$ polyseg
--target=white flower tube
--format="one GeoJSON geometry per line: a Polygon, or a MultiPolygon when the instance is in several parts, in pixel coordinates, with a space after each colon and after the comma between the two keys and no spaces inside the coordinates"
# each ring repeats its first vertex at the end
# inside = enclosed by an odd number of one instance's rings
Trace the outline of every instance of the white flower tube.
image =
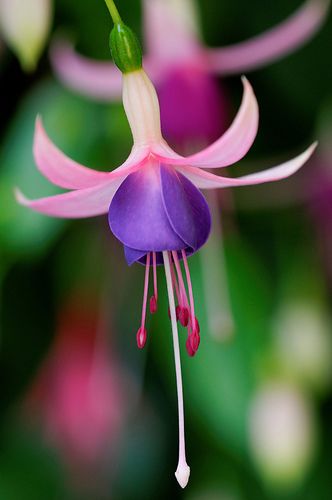
{"type": "Polygon", "coordinates": [[[15,53],[19,59],[23,68],[28,71],[34,70],[44,46],[50,28],[52,12],[52,5],[51,0],[0,0],[0,23],[1,35],[15,53]]]}

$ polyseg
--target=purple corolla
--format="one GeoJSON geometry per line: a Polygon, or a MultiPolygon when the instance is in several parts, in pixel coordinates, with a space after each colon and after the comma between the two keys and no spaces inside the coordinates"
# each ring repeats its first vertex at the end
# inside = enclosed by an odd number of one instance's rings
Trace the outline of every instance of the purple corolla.
{"type": "Polygon", "coordinates": [[[118,168],[110,172],[95,171],[81,165],[64,155],[48,138],[39,118],[37,120],[34,147],[35,160],[40,172],[54,184],[70,190],[66,193],[30,201],[17,189],[17,199],[21,204],[44,214],[57,217],[78,218],[108,214],[110,229],[124,246],[127,263],[140,262],[145,265],[145,277],[141,325],[137,332],[137,343],[140,348],[144,347],[147,336],[145,322],[149,285],[150,268],[153,268],[153,294],[150,300],[150,312],[156,312],[158,296],[156,266],[164,263],[169,303],[169,311],[172,327],[178,397],[179,423],[179,458],[176,477],[182,488],[186,486],[190,473],[185,454],[183,397],[177,320],[189,330],[186,345],[189,355],[195,355],[200,342],[200,328],[195,313],[194,297],[187,257],[195,252],[206,242],[210,231],[211,219],[208,206],[200,190],[257,184],[283,179],[294,173],[308,160],[315,148],[315,143],[296,158],[264,171],[236,178],[218,176],[206,170],[229,166],[240,160],[250,148],[256,136],[258,125],[258,106],[251,84],[243,77],[244,94],[240,108],[231,126],[218,140],[199,152],[188,156],[179,155],[171,149],[162,136],[158,98],[154,87],[141,65],[141,60],[136,40],[131,32],[122,22],[111,0],[106,0],[116,24],[111,33],[112,54],[123,74],[123,104],[133,136],[133,148],[127,160],[118,168]],[[177,299],[176,307],[174,293],[177,299]]]}

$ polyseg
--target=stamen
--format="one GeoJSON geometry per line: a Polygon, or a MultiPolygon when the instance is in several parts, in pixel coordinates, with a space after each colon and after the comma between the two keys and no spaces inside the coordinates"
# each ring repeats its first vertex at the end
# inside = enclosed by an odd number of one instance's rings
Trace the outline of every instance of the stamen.
{"type": "Polygon", "coordinates": [[[150,253],[148,253],[146,258],[145,279],[144,284],[143,303],[142,308],[141,325],[138,331],[136,336],[138,348],[142,349],[145,345],[147,337],[147,332],[145,328],[146,311],[148,291],[149,280],[150,258],[150,253]]]}
{"type": "Polygon", "coordinates": [[[157,277],[157,271],[156,256],[156,252],[154,252],[152,253],[153,263],[153,277],[154,291],[154,295],[156,299],[156,301],[158,300],[158,296],[157,277]]]}
{"type": "Polygon", "coordinates": [[[140,327],[137,332],[136,336],[137,344],[138,348],[143,349],[145,345],[147,338],[147,332],[146,328],[142,327],[140,327]]]}
{"type": "Polygon", "coordinates": [[[191,317],[192,329],[195,330],[196,328],[196,322],[195,313],[194,302],[192,286],[189,269],[186,254],[184,250],[182,250],[182,254],[183,260],[186,276],[188,289],[189,293],[190,307],[191,317]]]}
{"type": "Polygon", "coordinates": [[[175,289],[177,300],[180,305],[181,300],[178,283],[177,281],[173,263],[173,262],[170,258],[170,266],[172,279],[173,289],[175,289]]]}
{"type": "Polygon", "coordinates": [[[150,313],[153,314],[157,312],[157,303],[156,299],[154,295],[152,295],[150,299],[150,313]]]}
{"type": "Polygon", "coordinates": [[[190,473],[190,469],[186,461],[185,448],[184,417],[182,380],[180,354],[178,336],[174,296],[171,271],[169,252],[164,251],[163,255],[165,271],[167,287],[172,326],[173,344],[176,376],[178,403],[179,429],[179,454],[178,465],[175,474],[177,481],[183,489],[188,483],[190,473]]]}
{"type": "Polygon", "coordinates": [[[190,335],[188,335],[186,342],[186,349],[189,356],[192,357],[197,353],[193,350],[191,342],[190,335]]]}
{"type": "Polygon", "coordinates": [[[182,254],[185,271],[186,275],[187,283],[189,294],[190,306],[191,318],[190,325],[188,328],[188,338],[186,344],[187,351],[190,356],[194,356],[197,351],[199,347],[200,341],[200,328],[198,320],[195,315],[194,299],[192,286],[189,268],[186,254],[184,250],[182,250],[182,254]]]}
{"type": "Polygon", "coordinates": [[[156,256],[156,252],[152,252],[153,268],[153,277],[154,295],[151,296],[150,301],[150,310],[151,314],[154,314],[157,310],[158,293],[157,282],[157,273],[156,256]]]}
{"type": "MultiPolygon", "coordinates": [[[[181,316],[181,325],[183,321],[183,309],[182,299],[180,294],[179,287],[176,276],[172,259],[170,259],[170,264],[171,274],[172,278],[173,290],[175,289],[175,293],[177,298],[178,305],[176,307],[176,316],[177,322],[181,316]]],[[[168,315],[170,319],[170,313],[168,309],[168,315]]]]}
{"type": "Polygon", "coordinates": [[[179,301],[180,309],[178,314],[181,325],[185,327],[188,325],[189,319],[189,307],[187,295],[183,279],[182,274],[181,268],[177,253],[176,251],[172,251],[173,260],[176,268],[178,278],[179,290],[179,301]]]}

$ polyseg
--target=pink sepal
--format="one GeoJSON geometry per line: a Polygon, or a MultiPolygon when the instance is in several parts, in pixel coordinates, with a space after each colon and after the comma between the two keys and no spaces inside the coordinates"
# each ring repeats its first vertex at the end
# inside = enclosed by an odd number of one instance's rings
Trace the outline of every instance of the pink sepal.
{"type": "Polygon", "coordinates": [[[314,36],[326,18],[330,4],[330,0],[308,0],[291,16],[283,22],[271,29],[251,39],[232,45],[215,49],[206,49],[206,55],[208,60],[208,64],[211,70],[222,75],[236,74],[246,71],[256,69],[264,65],[272,62],[294,51],[314,36]]]}
{"type": "Polygon", "coordinates": [[[190,166],[184,167],[176,167],[178,171],[184,175],[200,189],[207,189],[233,187],[251,185],[280,180],[290,176],[302,167],[308,160],[313,153],[317,146],[317,143],[313,143],[308,149],[298,156],[284,163],[260,172],[247,175],[237,178],[231,178],[219,176],[213,174],[190,166]]]}

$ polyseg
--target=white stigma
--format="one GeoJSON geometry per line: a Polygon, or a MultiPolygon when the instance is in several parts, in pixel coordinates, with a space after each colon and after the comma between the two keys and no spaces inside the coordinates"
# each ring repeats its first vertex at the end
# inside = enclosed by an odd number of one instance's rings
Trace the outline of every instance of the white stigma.
{"type": "Polygon", "coordinates": [[[180,461],[179,461],[177,469],[175,473],[175,476],[179,484],[182,488],[186,487],[188,483],[190,474],[190,468],[186,462],[185,459],[180,464],[180,461]]]}
{"type": "Polygon", "coordinates": [[[164,250],[163,255],[168,295],[168,296],[172,328],[173,342],[176,376],[178,403],[179,433],[179,452],[178,465],[175,474],[177,481],[182,488],[185,488],[189,480],[190,472],[190,468],[186,462],[185,447],[184,417],[183,394],[181,369],[180,352],[179,347],[177,323],[176,316],[174,296],[170,266],[170,263],[168,253],[164,250]]]}

